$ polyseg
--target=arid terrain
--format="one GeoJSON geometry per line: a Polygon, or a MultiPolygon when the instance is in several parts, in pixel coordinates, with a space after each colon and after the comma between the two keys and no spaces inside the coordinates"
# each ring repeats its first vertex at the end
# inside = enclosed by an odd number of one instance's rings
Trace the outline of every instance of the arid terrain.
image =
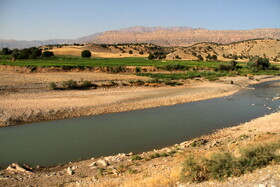
{"type": "Polygon", "coordinates": [[[234,59],[242,62],[244,61],[248,61],[249,58],[256,56],[265,57],[269,59],[273,62],[280,62],[280,40],[264,39],[257,39],[227,44],[221,44],[209,42],[198,43],[187,47],[161,47],[156,45],[150,44],[129,44],[107,45],[87,44],[83,46],[76,46],[72,45],[68,46],[52,46],[50,50],[46,45],[40,48],[52,51],[56,55],[69,55],[80,56],[83,50],[88,50],[92,52],[92,57],[111,58],[136,57],[147,57],[151,53],[158,51],[163,51],[166,55],[166,60],[199,60],[199,55],[205,60],[212,60],[211,58],[214,54],[217,58],[217,60],[224,61],[229,61],[234,59]]]}
{"type": "Polygon", "coordinates": [[[230,84],[230,80],[226,79],[223,81],[211,83],[200,80],[192,80],[186,81],[184,85],[176,87],[161,87],[157,88],[149,87],[123,87],[81,90],[56,90],[54,91],[49,89],[49,82],[54,81],[73,79],[78,81],[82,78],[98,84],[113,81],[123,81],[136,80],[140,79],[144,80],[149,78],[140,78],[133,75],[123,75],[100,73],[70,72],[50,73],[38,73],[30,74],[10,72],[1,72],[1,93],[0,97],[1,101],[1,124],[2,126],[28,122],[55,119],[60,119],[68,117],[74,117],[124,111],[154,107],[194,101],[222,96],[228,95],[237,91],[248,84],[248,78],[231,78],[236,84],[230,84]]]}

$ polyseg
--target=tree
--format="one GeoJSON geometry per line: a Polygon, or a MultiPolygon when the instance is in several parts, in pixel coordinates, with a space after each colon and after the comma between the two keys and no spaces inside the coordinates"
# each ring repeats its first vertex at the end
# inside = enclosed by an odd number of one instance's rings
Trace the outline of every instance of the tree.
{"type": "Polygon", "coordinates": [[[248,61],[247,66],[250,69],[257,69],[261,70],[268,69],[269,66],[271,65],[268,59],[266,58],[258,57],[254,57],[252,58],[248,61]]]}
{"type": "Polygon", "coordinates": [[[42,53],[42,57],[49,57],[54,56],[54,53],[50,51],[45,51],[42,53]]]}
{"type": "Polygon", "coordinates": [[[212,55],[211,59],[215,61],[217,60],[217,56],[216,55],[212,55]]]}
{"type": "Polygon", "coordinates": [[[34,59],[40,57],[42,54],[42,50],[41,49],[37,49],[37,48],[33,50],[31,55],[29,57],[30,59],[34,59]]]}
{"type": "Polygon", "coordinates": [[[129,50],[129,54],[133,54],[133,51],[131,50],[129,50]]]}
{"type": "Polygon", "coordinates": [[[201,61],[203,61],[204,60],[202,56],[200,55],[198,55],[197,58],[201,61]]]}
{"type": "Polygon", "coordinates": [[[8,55],[12,54],[13,51],[8,48],[3,48],[2,51],[2,55],[8,55]]]}
{"type": "Polygon", "coordinates": [[[152,60],[156,57],[152,54],[149,54],[148,59],[150,60],[152,60]]]}
{"type": "Polygon", "coordinates": [[[13,60],[19,59],[19,50],[18,49],[14,49],[11,55],[12,55],[13,60]]]}
{"type": "Polygon", "coordinates": [[[20,49],[19,55],[19,59],[28,59],[31,54],[32,54],[32,50],[28,48],[26,48],[21,50],[20,49]]]}
{"type": "Polygon", "coordinates": [[[81,52],[81,56],[84,58],[90,58],[91,56],[91,52],[88,50],[84,50],[81,52]]]}

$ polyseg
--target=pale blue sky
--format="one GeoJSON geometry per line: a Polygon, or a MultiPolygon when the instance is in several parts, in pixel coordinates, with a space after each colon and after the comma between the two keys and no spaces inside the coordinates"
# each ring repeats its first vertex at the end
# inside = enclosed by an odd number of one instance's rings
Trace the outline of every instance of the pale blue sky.
{"type": "Polygon", "coordinates": [[[69,39],[76,38],[102,31],[118,29],[137,25],[150,26],[183,26],[200,27],[215,30],[239,30],[261,28],[280,28],[280,0],[0,0],[0,39],[34,40],[37,39],[57,39],[55,38],[69,39]]]}

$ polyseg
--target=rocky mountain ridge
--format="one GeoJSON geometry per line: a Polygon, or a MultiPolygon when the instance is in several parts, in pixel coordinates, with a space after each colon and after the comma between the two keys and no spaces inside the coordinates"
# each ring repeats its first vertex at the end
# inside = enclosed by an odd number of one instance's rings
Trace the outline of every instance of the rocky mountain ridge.
{"type": "Polygon", "coordinates": [[[63,39],[41,40],[26,41],[24,40],[0,40],[0,48],[8,47],[12,49],[15,48],[25,48],[29,47],[46,45],[61,44],[86,43],[108,44],[127,43],[152,43],[157,45],[166,46],[188,46],[200,42],[205,42],[228,43],[251,39],[261,38],[265,38],[280,39],[280,29],[265,29],[243,30],[209,30],[200,28],[182,27],[152,27],[136,26],[113,31],[107,31],[93,34],[88,36],[82,37],[75,39],[63,39]]]}

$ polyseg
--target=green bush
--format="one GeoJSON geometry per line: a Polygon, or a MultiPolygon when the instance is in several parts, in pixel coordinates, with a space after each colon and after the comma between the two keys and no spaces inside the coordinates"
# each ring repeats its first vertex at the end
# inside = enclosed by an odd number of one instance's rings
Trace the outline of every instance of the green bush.
{"type": "Polygon", "coordinates": [[[218,69],[220,71],[227,71],[236,70],[237,68],[237,62],[233,60],[227,64],[219,64],[218,69]]]}
{"type": "Polygon", "coordinates": [[[186,160],[183,164],[181,175],[184,181],[195,182],[200,182],[211,179],[223,180],[225,178],[235,176],[239,176],[247,172],[250,172],[254,170],[259,168],[264,167],[269,164],[273,161],[277,163],[280,163],[280,158],[279,154],[276,154],[275,151],[280,148],[280,140],[279,142],[261,145],[248,146],[240,151],[241,155],[240,157],[234,157],[231,153],[227,152],[223,152],[215,153],[208,159],[202,156],[200,157],[189,155],[186,160]]]}
{"type": "Polygon", "coordinates": [[[142,157],[138,155],[135,155],[131,157],[131,159],[132,161],[137,160],[142,160],[143,158],[142,157]]]}
{"type": "Polygon", "coordinates": [[[85,80],[80,81],[82,82],[81,87],[85,88],[89,87],[93,86],[92,85],[91,81],[85,80]]]}
{"type": "Polygon", "coordinates": [[[136,73],[140,73],[141,71],[141,67],[136,67],[135,69],[136,73]]]}
{"type": "Polygon", "coordinates": [[[81,52],[81,56],[84,58],[90,58],[91,56],[91,52],[88,50],[84,50],[81,52]]]}
{"type": "Polygon", "coordinates": [[[270,63],[268,59],[266,58],[258,57],[254,57],[250,59],[247,64],[247,67],[250,69],[264,70],[268,69],[271,64],[270,63]]]}
{"type": "Polygon", "coordinates": [[[78,87],[78,86],[77,82],[71,79],[70,80],[64,81],[62,83],[63,87],[70,89],[73,89],[78,87]]]}

